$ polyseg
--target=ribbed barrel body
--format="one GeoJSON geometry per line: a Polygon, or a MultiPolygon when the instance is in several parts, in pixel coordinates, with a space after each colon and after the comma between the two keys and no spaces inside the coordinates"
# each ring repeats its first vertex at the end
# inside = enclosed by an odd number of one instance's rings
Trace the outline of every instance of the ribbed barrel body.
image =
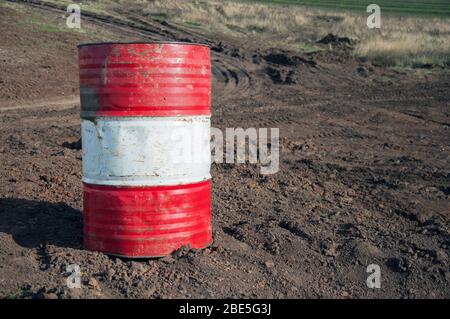
{"type": "Polygon", "coordinates": [[[104,43],[79,46],[81,111],[82,129],[84,203],[84,245],[89,249],[126,257],[154,257],[167,255],[184,245],[193,248],[203,248],[212,242],[211,229],[210,134],[210,105],[211,83],[210,52],[207,46],[182,43],[104,43]]]}

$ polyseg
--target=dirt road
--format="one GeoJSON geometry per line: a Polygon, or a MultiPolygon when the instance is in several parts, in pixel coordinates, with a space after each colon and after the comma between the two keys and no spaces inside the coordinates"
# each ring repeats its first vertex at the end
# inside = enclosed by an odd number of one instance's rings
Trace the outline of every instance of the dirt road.
{"type": "MultiPolygon", "coordinates": [[[[425,72],[386,69],[353,58],[351,45],[338,39],[324,45],[323,51],[309,55],[299,55],[277,49],[260,51],[255,43],[236,43],[216,35],[203,35],[166,23],[148,22],[129,26],[92,15],[83,23],[113,33],[117,39],[200,41],[211,45],[213,54],[213,127],[279,127],[281,136],[280,171],[272,175],[261,175],[258,165],[212,165],[214,246],[201,251],[180,251],[162,260],[127,260],[82,250],[81,162],[76,45],[91,39],[91,35],[41,32],[25,35],[15,23],[1,23],[3,61],[0,65],[0,158],[0,298],[172,298],[176,297],[325,298],[450,298],[450,169],[450,73],[448,69],[425,72]],[[382,289],[368,289],[366,268],[370,263],[381,266],[382,289]],[[69,289],[66,284],[69,264],[79,264],[83,280],[81,289],[69,289]],[[39,44],[48,42],[56,45],[43,48],[39,44]]],[[[61,18],[61,11],[18,4],[0,9],[0,20],[27,18],[30,9],[49,20],[61,18]]]]}

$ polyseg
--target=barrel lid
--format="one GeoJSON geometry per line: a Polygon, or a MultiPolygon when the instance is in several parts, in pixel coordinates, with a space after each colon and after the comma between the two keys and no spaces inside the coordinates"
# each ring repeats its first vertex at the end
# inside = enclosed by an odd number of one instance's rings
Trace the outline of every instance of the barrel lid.
{"type": "Polygon", "coordinates": [[[78,48],[85,47],[85,46],[104,45],[119,45],[138,44],[166,44],[187,45],[191,45],[202,46],[210,48],[211,47],[207,44],[191,42],[173,41],[133,41],[131,42],[100,42],[84,43],[77,45],[78,48]]]}

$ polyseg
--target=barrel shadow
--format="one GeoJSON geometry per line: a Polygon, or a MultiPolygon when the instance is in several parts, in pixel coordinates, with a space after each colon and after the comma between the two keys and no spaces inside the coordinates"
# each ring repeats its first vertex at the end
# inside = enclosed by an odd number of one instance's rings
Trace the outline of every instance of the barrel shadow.
{"type": "Polygon", "coordinates": [[[42,245],[49,244],[61,247],[76,248],[78,249],[83,247],[82,222],[82,215],[80,211],[71,207],[64,203],[52,203],[48,202],[14,198],[0,198],[0,232],[10,234],[18,245],[28,248],[37,248],[42,245]]]}

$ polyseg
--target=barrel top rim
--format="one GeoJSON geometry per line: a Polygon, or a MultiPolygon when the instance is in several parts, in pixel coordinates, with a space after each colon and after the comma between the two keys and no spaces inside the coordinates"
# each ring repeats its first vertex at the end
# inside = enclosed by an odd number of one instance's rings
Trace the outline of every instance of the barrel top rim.
{"type": "Polygon", "coordinates": [[[100,42],[82,43],[76,46],[79,48],[87,46],[104,45],[118,45],[139,44],[167,44],[184,45],[188,45],[201,46],[209,48],[211,47],[207,44],[193,42],[171,41],[140,41],[122,42],[118,41],[120,42],[100,42]]]}

